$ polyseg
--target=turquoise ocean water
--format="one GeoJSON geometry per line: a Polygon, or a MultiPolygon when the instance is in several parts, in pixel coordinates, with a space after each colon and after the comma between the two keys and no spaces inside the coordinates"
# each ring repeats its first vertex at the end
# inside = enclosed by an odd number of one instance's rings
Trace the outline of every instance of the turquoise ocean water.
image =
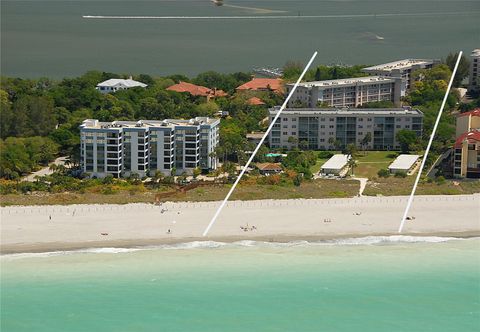
{"type": "Polygon", "coordinates": [[[245,242],[227,245],[216,243],[191,243],[178,246],[135,251],[106,249],[70,253],[2,256],[1,261],[1,331],[456,331],[478,331],[480,326],[480,239],[456,240],[437,242],[439,238],[428,238],[426,242],[381,241],[369,239],[351,240],[341,244],[310,244],[306,243],[272,244],[245,242]]]}
{"type": "Polygon", "coordinates": [[[450,52],[462,50],[468,53],[480,46],[480,1],[476,0],[224,0],[225,6],[216,7],[208,0],[1,0],[1,71],[3,75],[26,77],[61,77],[77,75],[93,69],[121,73],[144,73],[156,75],[179,74],[193,74],[209,70],[226,72],[249,71],[255,66],[283,66],[287,60],[306,61],[318,49],[317,63],[375,64],[409,57],[444,58],[450,52]],[[159,16],[293,16],[298,18],[262,19],[229,19],[187,20],[143,19],[136,20],[84,19],[82,15],[159,16]],[[306,15],[322,17],[307,18],[306,15]]]}

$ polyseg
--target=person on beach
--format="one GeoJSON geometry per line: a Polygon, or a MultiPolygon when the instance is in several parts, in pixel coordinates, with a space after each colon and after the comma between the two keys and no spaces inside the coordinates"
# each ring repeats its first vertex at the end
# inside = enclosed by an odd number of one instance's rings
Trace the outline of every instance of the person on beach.
{"type": "Polygon", "coordinates": [[[51,215],[49,215],[49,219],[51,222],[52,219],[51,215]]]}

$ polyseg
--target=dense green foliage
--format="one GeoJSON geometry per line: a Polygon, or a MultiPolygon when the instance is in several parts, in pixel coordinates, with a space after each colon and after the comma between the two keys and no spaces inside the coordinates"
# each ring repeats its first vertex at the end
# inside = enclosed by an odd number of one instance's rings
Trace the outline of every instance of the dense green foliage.
{"type": "MultiPolygon", "coordinates": [[[[455,87],[459,87],[464,79],[468,76],[469,72],[470,62],[467,57],[463,54],[462,55],[457,71],[456,75],[453,81],[453,86],[455,87]]],[[[458,57],[458,53],[451,53],[446,57],[445,62],[447,64],[452,72],[454,68],[458,57]]]]}
{"type": "MultiPolygon", "coordinates": [[[[425,146],[430,136],[444,96],[446,91],[451,74],[451,71],[447,65],[441,64],[427,70],[418,70],[412,73],[412,78],[416,80],[411,91],[405,100],[413,106],[420,109],[424,113],[423,140],[425,146]]],[[[459,98],[457,91],[451,91],[448,97],[442,117],[438,127],[432,149],[434,153],[440,153],[446,148],[450,146],[455,137],[455,117],[452,113],[456,108],[459,98]]]]}
{"type": "Polygon", "coordinates": [[[310,168],[316,164],[317,159],[317,155],[312,151],[303,151],[295,150],[288,153],[287,157],[282,160],[282,164],[285,168],[293,170],[298,173],[302,173],[305,178],[311,178],[312,174],[310,168]]]}
{"type": "Polygon", "coordinates": [[[189,81],[212,88],[222,89],[230,94],[234,92],[236,87],[251,79],[248,73],[221,74],[212,71],[200,74],[191,80],[181,75],[159,78],[154,78],[144,74],[139,75],[133,78],[149,85],[146,89],[134,88],[110,94],[102,94],[94,88],[98,83],[111,78],[121,78],[117,74],[93,71],[76,78],[66,78],[60,81],[41,79],[34,80],[2,77],[0,93],[0,131],[1,139],[9,139],[2,143],[2,156],[7,156],[0,165],[0,176],[5,177],[20,176],[52,161],[57,153],[69,156],[73,162],[78,161],[79,149],[79,126],[85,118],[95,118],[102,121],[176,118],[190,118],[198,116],[216,116],[220,110],[228,111],[233,116],[222,123],[222,146],[233,159],[236,152],[245,149],[244,137],[246,132],[263,128],[260,122],[267,115],[266,108],[278,104],[280,96],[270,93],[258,93],[267,106],[254,106],[246,105],[246,100],[251,97],[249,93],[237,95],[233,98],[218,98],[213,100],[165,90],[180,80],[189,81]],[[38,141],[39,146],[48,144],[49,148],[39,157],[32,158],[32,150],[27,148],[32,145],[31,141],[38,141]],[[27,162],[25,156],[29,156],[27,162]]]}
{"type": "Polygon", "coordinates": [[[399,143],[401,148],[402,153],[407,153],[411,150],[413,149],[415,144],[418,143],[418,138],[414,131],[403,129],[399,131],[398,131],[396,135],[396,139],[399,143]]]}
{"type": "Polygon", "coordinates": [[[33,171],[39,165],[47,165],[50,160],[52,160],[58,151],[58,146],[50,139],[46,137],[36,137],[20,138],[10,137],[5,140],[0,140],[0,177],[12,179],[18,179],[23,174],[33,171]]]}
{"type": "MultiPolygon", "coordinates": [[[[353,77],[357,77],[368,76],[367,74],[362,72],[361,69],[366,67],[365,65],[343,66],[332,66],[320,65],[307,71],[304,78],[304,81],[314,81],[327,80],[347,78],[353,77]]],[[[291,82],[297,80],[301,73],[305,65],[297,62],[290,61],[286,63],[283,69],[283,77],[287,82],[291,82]]]]}

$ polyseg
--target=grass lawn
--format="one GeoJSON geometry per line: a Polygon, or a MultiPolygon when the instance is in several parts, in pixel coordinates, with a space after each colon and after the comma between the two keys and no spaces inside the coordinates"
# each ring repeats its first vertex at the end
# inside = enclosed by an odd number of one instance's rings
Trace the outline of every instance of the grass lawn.
{"type": "Polygon", "coordinates": [[[365,156],[363,152],[359,152],[356,158],[357,162],[357,166],[354,170],[355,176],[359,177],[363,177],[371,179],[377,176],[378,171],[381,169],[387,169],[390,164],[391,164],[398,154],[396,152],[388,151],[367,151],[365,156]]]}
{"type": "MultiPolygon", "coordinates": [[[[384,196],[409,195],[413,187],[414,179],[413,175],[406,178],[397,178],[393,177],[376,179],[368,182],[363,194],[370,196],[382,195],[384,196]]],[[[416,191],[416,195],[448,195],[465,194],[480,193],[480,181],[459,181],[447,180],[442,184],[438,184],[434,182],[430,183],[420,183],[416,191]]]]}

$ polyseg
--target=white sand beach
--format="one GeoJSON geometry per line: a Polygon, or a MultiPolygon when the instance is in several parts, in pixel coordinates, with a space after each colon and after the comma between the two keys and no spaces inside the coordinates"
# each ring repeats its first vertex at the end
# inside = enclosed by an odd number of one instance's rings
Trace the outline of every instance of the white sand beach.
{"type": "MultiPolygon", "coordinates": [[[[273,241],[314,240],[375,235],[396,235],[402,214],[406,205],[407,197],[361,197],[340,199],[236,201],[228,203],[206,238],[201,236],[220,202],[182,203],[165,203],[161,206],[148,204],[110,205],[31,206],[21,207],[1,207],[1,254],[20,252],[37,252],[98,247],[126,247],[206,240],[222,241],[253,240],[273,241]],[[248,227],[248,232],[241,228],[248,227]]],[[[416,196],[410,214],[415,219],[407,221],[403,235],[480,236],[480,194],[451,196],[416,196]]]]}

